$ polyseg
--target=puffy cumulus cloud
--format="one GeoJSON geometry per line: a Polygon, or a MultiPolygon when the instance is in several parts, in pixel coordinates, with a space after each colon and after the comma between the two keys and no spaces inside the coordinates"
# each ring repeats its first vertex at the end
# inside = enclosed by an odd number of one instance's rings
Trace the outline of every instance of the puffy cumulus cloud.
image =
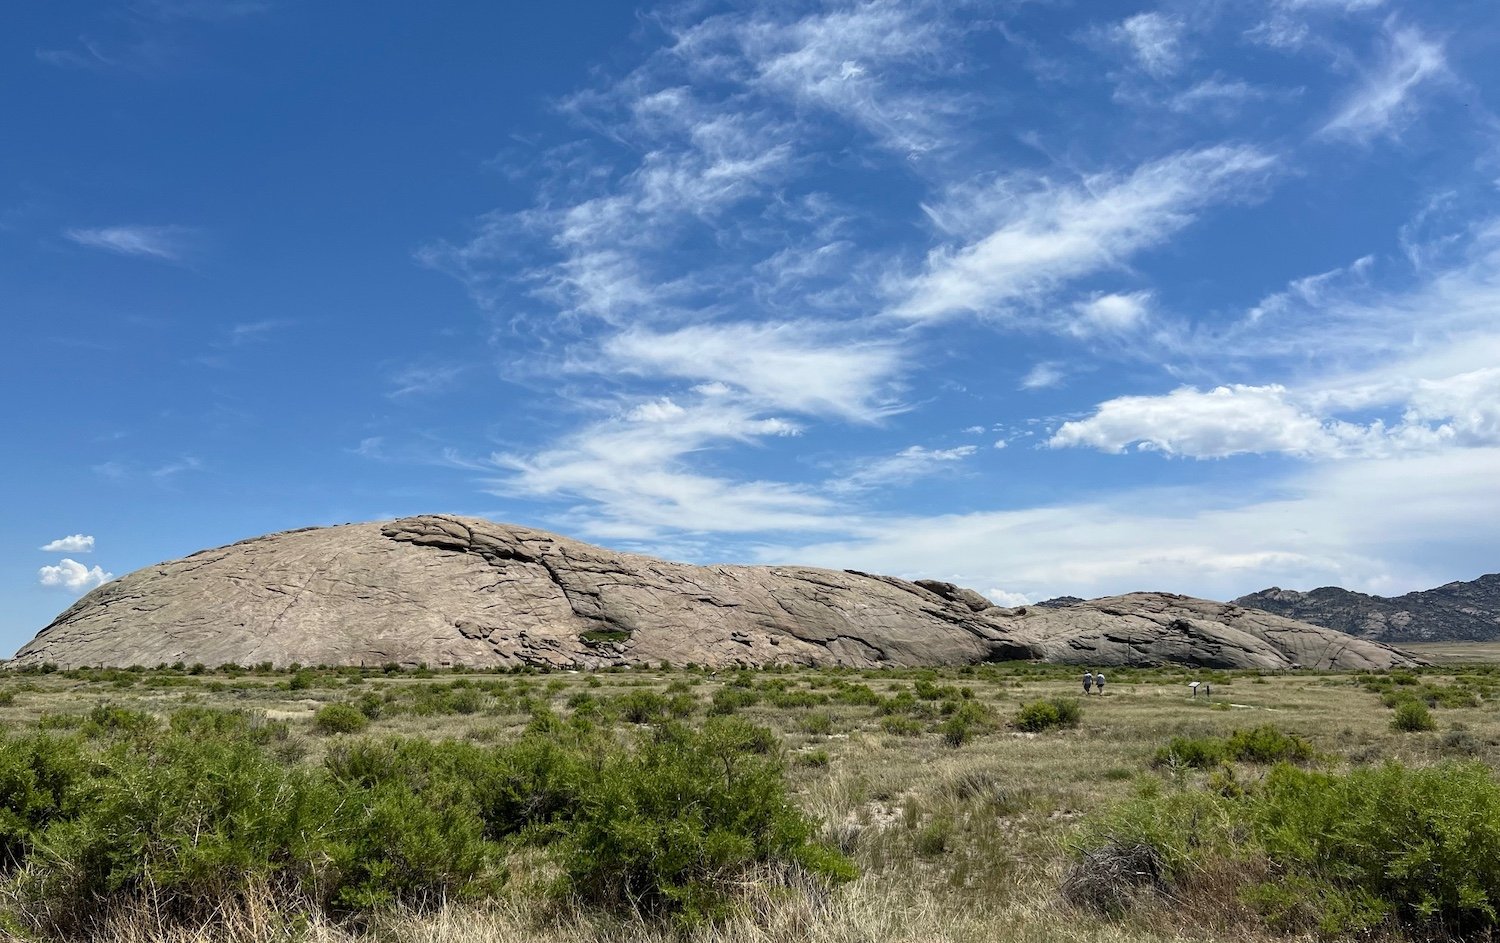
{"type": "Polygon", "coordinates": [[[1133,445],[1140,449],[1199,458],[1217,458],[1246,453],[1284,452],[1302,455],[1325,455],[1336,449],[1337,441],[1325,424],[1288,400],[1288,390],[1279,385],[1259,386],[1237,385],[1219,387],[1206,392],[1185,386],[1163,396],[1124,396],[1105,402],[1089,418],[1064,423],[1046,443],[1053,448],[1085,446],[1116,454],[1133,445]]]}
{"type": "Polygon", "coordinates": [[[92,535],[76,534],[53,540],[38,549],[48,552],[88,553],[93,551],[95,544],[95,539],[92,535]]]}
{"type": "Polygon", "coordinates": [[[1185,386],[1161,396],[1124,396],[1101,403],[1092,416],[1062,424],[1046,443],[1053,448],[1089,447],[1117,454],[1129,448],[1195,458],[1217,458],[1250,453],[1277,453],[1324,459],[1394,455],[1409,451],[1500,446],[1500,368],[1488,367],[1430,379],[1409,376],[1368,378],[1366,383],[1293,391],[1281,385],[1229,385],[1205,391],[1185,386]],[[1395,406],[1400,417],[1358,423],[1320,414],[1320,410],[1395,406]]]}
{"type": "Polygon", "coordinates": [[[42,586],[62,588],[72,592],[79,593],[89,590],[113,579],[113,574],[105,571],[99,566],[87,567],[83,564],[69,558],[63,558],[56,566],[42,566],[38,572],[39,580],[42,586]]]}
{"type": "Polygon", "coordinates": [[[1274,158],[1252,147],[1218,146],[1178,153],[1140,166],[1128,175],[1098,174],[1071,185],[1058,185],[1042,177],[1008,176],[983,189],[957,187],[946,201],[928,209],[938,226],[967,239],[932,250],[920,274],[888,286],[897,297],[890,313],[913,321],[931,321],[965,313],[1015,317],[1013,306],[1035,304],[1064,282],[1122,263],[1135,253],[1160,244],[1193,222],[1198,212],[1213,203],[1242,199],[1255,192],[1277,164],[1274,158]]]}
{"type": "Polygon", "coordinates": [[[1423,430],[1447,442],[1468,447],[1500,444],[1500,367],[1490,367],[1435,380],[1417,380],[1410,394],[1402,425],[1403,430],[1423,430]]]}
{"type": "Polygon", "coordinates": [[[1034,601],[1027,594],[1014,592],[992,587],[984,595],[997,605],[1004,607],[1015,607],[1029,605],[1034,601]]]}

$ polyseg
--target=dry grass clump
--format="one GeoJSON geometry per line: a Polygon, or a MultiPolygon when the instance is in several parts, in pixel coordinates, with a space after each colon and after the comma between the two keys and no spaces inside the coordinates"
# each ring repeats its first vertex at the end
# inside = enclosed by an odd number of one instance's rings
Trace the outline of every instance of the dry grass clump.
{"type": "Polygon", "coordinates": [[[1166,891],[1167,887],[1165,864],[1156,848],[1146,843],[1111,841],[1097,847],[1085,850],[1068,868],[1060,887],[1063,898],[1070,903],[1104,915],[1119,915],[1145,893],[1166,891]]]}

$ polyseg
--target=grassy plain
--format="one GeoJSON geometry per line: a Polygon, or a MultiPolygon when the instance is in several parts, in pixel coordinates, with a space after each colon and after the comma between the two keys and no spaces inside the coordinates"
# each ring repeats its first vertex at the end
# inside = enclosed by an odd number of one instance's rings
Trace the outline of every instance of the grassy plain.
{"type": "MultiPolygon", "coordinates": [[[[1429,694],[1437,729],[1413,734],[1391,729],[1390,678],[1310,673],[1266,675],[1169,669],[1113,671],[1105,695],[1083,699],[1074,669],[1016,663],[934,671],[787,670],[713,673],[690,669],[531,674],[432,672],[83,672],[0,675],[0,725],[13,734],[42,726],[60,729],[101,703],[165,717],[187,706],[247,710],[286,724],[277,752],[289,762],[317,764],[349,740],[397,736],[496,744],[514,741],[541,707],[565,716],[592,702],[627,727],[630,698],[659,692],[689,725],[724,711],[774,730],[785,744],[786,772],[794,801],[821,823],[821,835],[857,863],[861,877],[832,890],[748,882],[737,915],[716,923],[684,928],[642,917],[607,914],[535,890],[525,859],[512,863],[506,888],[483,903],[455,904],[424,913],[389,912],[351,924],[286,914],[272,898],[233,908],[207,929],[174,930],[145,908],[112,924],[109,938],[127,941],[413,940],[434,943],[632,941],[891,943],[895,941],[1149,941],[1290,939],[1253,917],[1232,891],[1203,891],[1174,899],[1167,895],[1108,917],[1064,902],[1058,887],[1077,858],[1069,843],[1087,819],[1149,788],[1200,787],[1213,772],[1152,761],[1170,738],[1220,736],[1268,724],[1311,743],[1320,769],[1338,771],[1392,760],[1421,767],[1455,756],[1500,765],[1500,675],[1464,662],[1397,678],[1400,687],[1429,694]],[[1024,703],[1058,697],[1083,701],[1079,725],[1028,733],[1010,723],[1024,703]],[[364,705],[373,718],[359,733],[323,733],[316,719],[328,704],[364,705]],[[943,723],[966,704],[980,705],[962,738],[945,737],[943,723]],[[1210,681],[1213,698],[1189,698],[1189,680],[1210,681]]],[[[1266,768],[1251,763],[1235,768],[1241,782],[1266,776],[1266,768]]]]}

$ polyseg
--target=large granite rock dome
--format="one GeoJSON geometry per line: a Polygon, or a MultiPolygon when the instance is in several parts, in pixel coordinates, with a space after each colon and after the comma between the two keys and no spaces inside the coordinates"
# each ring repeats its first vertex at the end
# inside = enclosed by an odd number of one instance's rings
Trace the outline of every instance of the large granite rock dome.
{"type": "Polygon", "coordinates": [[[1173,662],[1222,667],[1386,667],[1411,661],[1395,649],[1256,611],[1163,594],[1138,594],[1056,608],[999,609],[978,593],[943,583],[795,566],[694,566],[612,551],[529,528],[450,516],[421,516],[386,522],[309,529],[268,535],[135,571],[84,596],[18,652],[11,665],[124,666],[175,662],[376,665],[383,663],[488,666],[531,664],[588,668],[664,661],[719,666],[771,664],[906,666],[1033,658],[1100,666],[1173,662]]]}

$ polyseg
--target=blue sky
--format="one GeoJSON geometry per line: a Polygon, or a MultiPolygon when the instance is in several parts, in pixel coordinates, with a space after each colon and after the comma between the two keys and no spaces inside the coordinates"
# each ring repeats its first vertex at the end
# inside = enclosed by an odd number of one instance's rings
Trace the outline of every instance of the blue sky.
{"type": "Polygon", "coordinates": [[[464,513],[539,526],[611,546],[695,561],[801,562],[955,580],[1005,603],[1153,588],[1224,598],[1272,585],[1401,592],[1500,569],[1500,23],[1489,1],[1303,0],[1129,4],[1027,2],[367,4],[335,0],[83,0],[10,5],[0,35],[5,145],[0,151],[0,296],[5,341],[1,649],[11,650],[103,578],[266,531],[430,512],[464,513]]]}

